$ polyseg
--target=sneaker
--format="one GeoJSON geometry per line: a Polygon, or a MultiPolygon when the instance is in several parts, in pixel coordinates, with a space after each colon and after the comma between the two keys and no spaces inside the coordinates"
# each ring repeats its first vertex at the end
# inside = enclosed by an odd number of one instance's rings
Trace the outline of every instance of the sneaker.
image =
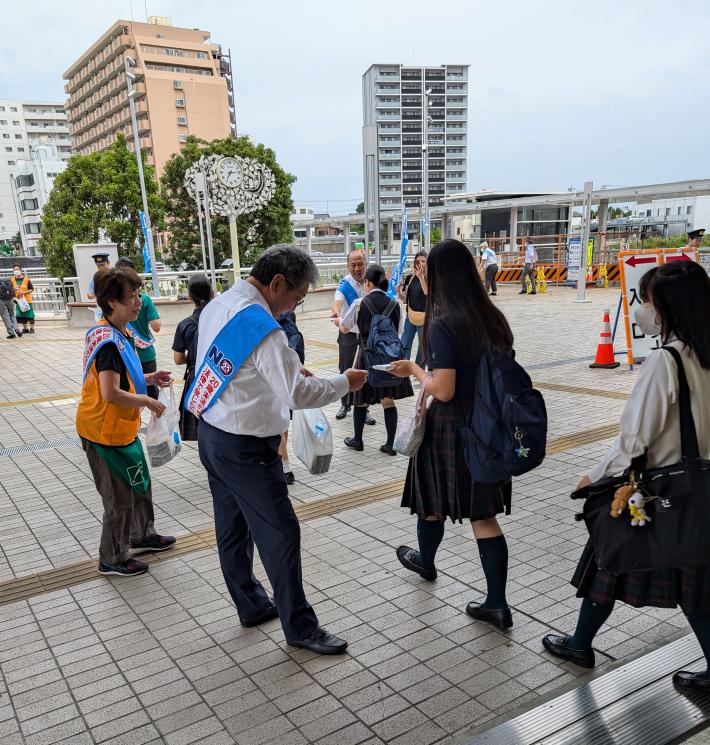
{"type": "Polygon", "coordinates": [[[131,558],[126,561],[118,564],[107,564],[99,561],[98,572],[103,575],[132,576],[137,576],[146,573],[149,567],[147,563],[131,558]]]}
{"type": "Polygon", "coordinates": [[[130,542],[129,546],[130,550],[133,554],[139,554],[149,552],[161,552],[172,548],[176,542],[176,538],[172,536],[162,536],[157,534],[148,537],[139,543],[130,542]]]}

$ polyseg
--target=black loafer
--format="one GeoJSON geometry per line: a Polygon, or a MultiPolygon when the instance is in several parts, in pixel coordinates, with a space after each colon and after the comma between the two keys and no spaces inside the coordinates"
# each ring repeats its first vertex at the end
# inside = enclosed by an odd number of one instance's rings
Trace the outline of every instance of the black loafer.
{"type": "Polygon", "coordinates": [[[317,627],[311,636],[305,639],[299,640],[286,640],[289,645],[309,650],[321,655],[332,655],[341,654],[345,652],[348,646],[348,642],[331,634],[324,628],[317,627]]]}
{"type": "Polygon", "coordinates": [[[585,650],[574,649],[568,646],[570,636],[560,636],[549,634],[543,638],[542,642],[545,649],[557,658],[572,662],[580,667],[591,668],[595,667],[595,654],[593,649],[585,650]]]}
{"type": "Polygon", "coordinates": [[[376,420],[370,414],[368,410],[366,417],[365,424],[371,426],[376,425],[376,420]]]}
{"type": "Polygon", "coordinates": [[[286,484],[289,485],[293,485],[295,482],[295,477],[293,473],[294,472],[289,471],[284,473],[286,484]]]}
{"type": "Polygon", "coordinates": [[[700,672],[681,671],[676,672],[673,676],[673,683],[681,688],[700,690],[710,690],[710,678],[706,677],[704,673],[700,672]]]}
{"type": "Polygon", "coordinates": [[[248,628],[256,626],[264,622],[278,617],[278,610],[272,603],[270,605],[264,608],[259,614],[247,619],[240,619],[240,623],[242,627],[248,628]]]}
{"type": "Polygon", "coordinates": [[[407,546],[399,546],[396,551],[397,558],[405,568],[418,574],[427,581],[434,581],[437,577],[437,571],[435,567],[432,569],[427,569],[416,562],[418,552],[407,546]]]}
{"type": "Polygon", "coordinates": [[[335,419],[340,420],[344,419],[347,415],[349,411],[349,407],[343,406],[341,406],[341,407],[337,413],[335,419]]]}
{"type": "Polygon", "coordinates": [[[348,437],[344,439],[344,443],[347,447],[359,452],[364,450],[364,446],[363,442],[352,437],[348,437]]]}
{"type": "Polygon", "coordinates": [[[474,619],[489,623],[503,630],[505,630],[513,626],[512,614],[510,608],[496,609],[490,609],[482,607],[481,603],[471,602],[466,607],[465,612],[474,619]]]}
{"type": "Polygon", "coordinates": [[[380,452],[392,456],[396,456],[397,452],[390,446],[387,444],[385,444],[380,447],[380,452]]]}

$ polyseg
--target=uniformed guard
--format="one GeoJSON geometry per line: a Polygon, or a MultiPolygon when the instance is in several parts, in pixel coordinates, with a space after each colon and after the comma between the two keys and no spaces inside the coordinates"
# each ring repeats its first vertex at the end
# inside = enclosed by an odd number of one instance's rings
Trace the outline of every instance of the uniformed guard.
{"type": "Polygon", "coordinates": [[[196,377],[185,399],[185,407],[201,419],[198,436],[200,458],[207,471],[213,498],[217,541],[222,572],[243,626],[252,626],[279,616],[287,643],[322,654],[344,653],[347,643],[321,628],[303,590],[300,551],[300,525],[292,507],[278,451],[280,436],[289,426],[289,409],[316,408],[336,401],[350,391],[362,388],[368,373],[351,369],[329,379],[318,379],[302,368],[299,359],[274,317],[293,310],[303,299],[317,278],[317,270],[309,255],[294,246],[281,243],[268,249],[256,262],[248,280],[238,280],[232,288],[209,303],[200,314],[196,377]],[[255,543],[274,591],[273,604],[253,572],[253,547],[255,543]]]}
{"type": "Polygon", "coordinates": [[[688,242],[686,248],[690,250],[699,250],[706,230],[702,228],[688,231],[688,242]]]}

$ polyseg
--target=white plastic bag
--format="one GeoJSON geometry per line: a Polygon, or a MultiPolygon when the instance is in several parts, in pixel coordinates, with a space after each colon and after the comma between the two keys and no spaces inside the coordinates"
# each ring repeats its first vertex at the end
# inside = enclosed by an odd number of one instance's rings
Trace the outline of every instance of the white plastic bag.
{"type": "Polygon", "coordinates": [[[30,305],[24,297],[21,296],[15,299],[21,312],[26,312],[30,310],[30,305]]]}
{"type": "Polygon", "coordinates": [[[163,465],[173,459],[182,449],[179,431],[179,408],[177,403],[173,385],[160,389],[158,400],[165,404],[166,408],[161,417],[157,418],[152,414],[146,430],[146,446],[149,462],[152,467],[157,467],[163,465]]]}
{"type": "Polygon", "coordinates": [[[396,432],[393,445],[393,449],[398,453],[408,457],[414,457],[418,450],[424,438],[428,397],[426,393],[426,380],[421,386],[413,413],[400,420],[396,432]]]}
{"type": "Polygon", "coordinates": [[[315,475],[326,473],[329,469],[333,451],[332,430],[322,410],[317,408],[307,410],[294,410],[293,415],[292,427],[293,433],[292,439],[294,452],[298,458],[308,469],[310,473],[315,475]]]}

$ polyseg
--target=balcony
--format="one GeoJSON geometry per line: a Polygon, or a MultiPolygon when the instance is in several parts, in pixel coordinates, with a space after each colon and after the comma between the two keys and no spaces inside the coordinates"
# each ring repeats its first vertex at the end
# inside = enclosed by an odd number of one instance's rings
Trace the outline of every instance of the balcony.
{"type": "Polygon", "coordinates": [[[399,113],[385,113],[383,112],[378,114],[377,118],[377,122],[399,121],[400,117],[399,113]]]}
{"type": "Polygon", "coordinates": [[[379,101],[379,99],[376,103],[376,109],[399,109],[399,99],[395,99],[391,100],[387,99],[388,100],[379,101]]]}
{"type": "Polygon", "coordinates": [[[399,85],[397,85],[397,88],[389,89],[381,88],[377,88],[375,92],[377,96],[399,96],[400,94],[399,85]]]}
{"type": "Polygon", "coordinates": [[[398,173],[402,170],[400,165],[389,165],[385,166],[380,164],[379,169],[379,173],[398,173]]]}
{"type": "Polygon", "coordinates": [[[386,83],[399,82],[399,77],[396,72],[390,75],[380,73],[380,74],[375,77],[375,82],[380,83],[386,83]]]}
{"type": "Polygon", "coordinates": [[[467,118],[466,114],[454,114],[448,113],[446,119],[448,121],[465,121],[467,118]]]}

